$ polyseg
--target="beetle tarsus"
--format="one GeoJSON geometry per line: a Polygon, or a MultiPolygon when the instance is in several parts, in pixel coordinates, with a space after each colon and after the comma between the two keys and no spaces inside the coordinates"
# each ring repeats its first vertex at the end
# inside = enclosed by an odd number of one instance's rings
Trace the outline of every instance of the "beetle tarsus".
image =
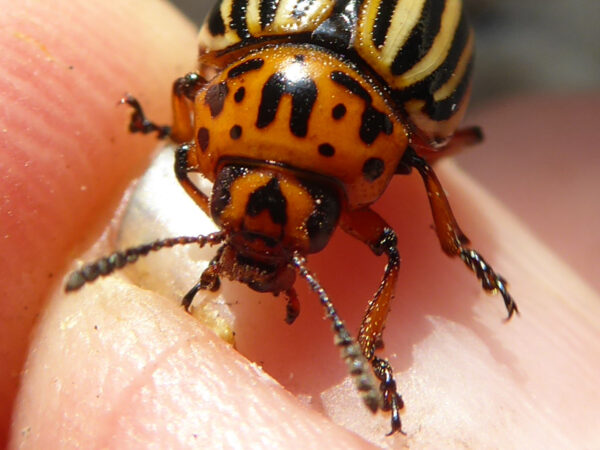
{"type": "Polygon", "coordinates": [[[121,104],[127,104],[133,108],[130,121],[129,128],[130,132],[134,133],[138,132],[144,134],[148,134],[156,132],[158,139],[163,139],[171,135],[171,127],[157,125],[153,122],[147,119],[140,104],[136,98],[129,94],[127,94],[118,102],[121,104]]]}
{"type": "Polygon", "coordinates": [[[300,305],[297,294],[293,287],[286,291],[287,300],[286,309],[286,313],[285,322],[290,325],[295,321],[298,316],[300,312],[300,305]]]}
{"type": "Polygon", "coordinates": [[[481,282],[483,289],[490,293],[498,292],[502,295],[508,314],[507,320],[511,318],[514,313],[518,313],[517,305],[508,291],[506,281],[492,269],[478,252],[468,247],[469,240],[459,227],[446,196],[445,192],[431,166],[411,149],[408,149],[403,159],[418,170],[424,182],[428,195],[436,232],[444,253],[452,257],[459,256],[463,261],[473,272],[481,282]]]}
{"type": "Polygon", "coordinates": [[[381,382],[380,387],[383,397],[382,411],[391,411],[391,429],[388,436],[398,432],[404,435],[406,434],[402,429],[402,425],[399,411],[405,406],[401,396],[397,392],[397,386],[393,376],[393,369],[387,360],[376,357],[372,359],[372,365],[375,375],[381,382]]]}
{"type": "Polygon", "coordinates": [[[519,314],[518,308],[514,300],[508,291],[506,282],[504,278],[494,272],[494,271],[477,251],[469,248],[461,249],[460,257],[463,261],[475,274],[482,284],[483,289],[489,292],[499,292],[503,298],[508,314],[507,321],[515,314],[519,314]]]}
{"type": "Polygon", "coordinates": [[[196,294],[201,290],[207,290],[215,293],[220,287],[221,284],[219,276],[220,268],[220,259],[224,250],[224,246],[221,246],[217,251],[215,255],[207,267],[203,272],[199,280],[184,296],[181,301],[181,304],[188,313],[191,313],[191,305],[196,294]]]}

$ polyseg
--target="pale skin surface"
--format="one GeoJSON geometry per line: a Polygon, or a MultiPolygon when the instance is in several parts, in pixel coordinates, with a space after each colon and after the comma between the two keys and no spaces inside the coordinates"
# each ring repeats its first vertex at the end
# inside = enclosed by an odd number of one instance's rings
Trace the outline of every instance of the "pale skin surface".
{"type": "MultiPolygon", "coordinates": [[[[169,121],[169,91],[172,80],[193,67],[195,30],[159,1],[123,2],[91,11],[70,0],[41,11],[42,2],[3,2],[2,48],[16,49],[1,56],[0,66],[10,74],[0,77],[2,149],[0,153],[2,205],[0,210],[2,322],[0,343],[4,368],[1,374],[3,443],[10,427],[13,445],[35,448],[78,445],[82,447],[215,446],[360,447],[368,444],[293,397],[183,312],[175,302],[132,287],[115,276],[71,296],[63,296],[58,282],[70,263],[105,226],[127,183],[142,172],[155,141],[126,133],[127,111],[111,107],[126,89],[134,91],[157,122],[169,121]],[[22,384],[16,404],[16,381],[22,384]]],[[[504,325],[501,320],[505,314],[499,298],[485,296],[459,261],[446,259],[435,240],[424,191],[417,176],[395,180],[376,208],[398,232],[403,263],[396,302],[387,325],[385,354],[391,359],[407,406],[402,416],[408,436],[385,440],[387,418],[372,417],[349,393],[325,407],[334,417],[343,415],[348,396],[358,424],[348,426],[377,442],[398,446],[545,447],[597,447],[600,418],[598,323],[600,298],[523,226],[540,215],[535,204],[522,209],[518,223],[500,197],[495,200],[452,164],[437,169],[462,227],[489,262],[508,279],[523,315],[504,325]]],[[[297,324],[285,326],[283,303],[232,285],[226,288],[238,302],[237,348],[252,361],[259,362],[292,393],[312,395],[317,405],[319,393],[343,381],[344,371],[315,298],[298,282],[302,311],[297,324]]],[[[339,234],[327,250],[309,261],[350,327],[356,329],[367,298],[377,284],[383,265],[359,243],[339,234]]],[[[507,173],[499,184],[534,171],[529,188],[556,190],[551,175],[518,166],[519,156],[534,149],[539,138],[523,136],[503,148],[515,160],[515,173],[507,173]]],[[[582,161],[596,149],[594,127],[575,132],[546,107],[538,107],[536,118],[548,114],[547,132],[573,133],[571,141],[582,161]]],[[[522,115],[522,104],[484,114],[489,145],[510,133],[505,117],[522,115]]],[[[564,213],[595,203],[597,189],[585,189],[575,198],[564,199],[564,213]]],[[[567,238],[598,246],[598,237],[577,233],[577,219],[567,238]]],[[[564,160],[564,171],[577,178],[579,159],[564,160]]],[[[583,118],[598,113],[598,100],[585,113],[572,106],[583,118]]],[[[564,146],[554,149],[550,139],[544,151],[564,151],[564,146]]],[[[598,258],[587,252],[589,268],[598,258]]],[[[528,205],[527,191],[518,200],[528,205]]]]}

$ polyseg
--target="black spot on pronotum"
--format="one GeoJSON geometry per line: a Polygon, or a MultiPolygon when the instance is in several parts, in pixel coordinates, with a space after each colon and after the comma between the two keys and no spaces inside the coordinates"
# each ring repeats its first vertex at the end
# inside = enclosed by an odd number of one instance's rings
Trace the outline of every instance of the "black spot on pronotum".
{"type": "Polygon", "coordinates": [[[284,72],[276,72],[267,81],[263,87],[261,100],[256,125],[260,129],[264,128],[271,124],[275,119],[280,102],[283,95],[291,95],[292,99],[292,111],[290,117],[289,125],[291,133],[298,137],[306,137],[308,130],[308,122],[318,93],[316,84],[310,77],[304,76],[292,79],[289,79],[284,72]]]}
{"type": "Polygon", "coordinates": [[[330,76],[331,80],[338,84],[342,86],[351,93],[358,96],[363,99],[369,106],[372,102],[372,98],[368,91],[357,81],[349,75],[341,71],[333,71],[330,76]]]}
{"type": "Polygon", "coordinates": [[[346,107],[344,104],[340,103],[335,106],[332,110],[332,115],[333,119],[338,120],[339,120],[344,117],[347,111],[346,107]]]}
{"type": "Polygon", "coordinates": [[[241,103],[243,100],[245,96],[245,88],[242,86],[236,91],[234,95],[234,99],[236,103],[241,103]]]}
{"type": "Polygon", "coordinates": [[[367,181],[372,182],[379,178],[383,174],[385,167],[383,160],[379,158],[370,158],[364,163],[362,171],[364,177],[367,181]]]}
{"type": "Polygon", "coordinates": [[[320,155],[327,157],[332,157],[335,153],[335,149],[331,144],[327,143],[322,143],[324,144],[319,145],[318,150],[320,155]]]}
{"type": "Polygon", "coordinates": [[[209,131],[206,127],[202,127],[198,129],[197,136],[197,140],[199,145],[202,152],[206,151],[209,145],[209,131]]]}
{"type": "Polygon", "coordinates": [[[268,211],[273,223],[281,225],[285,225],[287,221],[287,212],[286,214],[287,201],[280,189],[279,182],[276,178],[272,178],[267,184],[255,190],[249,197],[246,207],[246,213],[251,217],[255,217],[265,210],[268,211]]]}
{"type": "Polygon", "coordinates": [[[349,75],[341,71],[333,71],[330,76],[331,80],[337,84],[343,87],[352,94],[362,99],[365,103],[365,107],[361,119],[361,124],[359,132],[359,137],[365,144],[370,145],[376,140],[380,133],[388,135],[392,134],[393,130],[393,123],[385,113],[378,110],[372,105],[372,97],[368,91],[356,80],[349,75]]]}
{"type": "Polygon", "coordinates": [[[249,72],[253,71],[258,70],[264,66],[264,60],[260,58],[254,58],[256,59],[251,59],[244,62],[230,69],[228,73],[228,78],[230,79],[239,77],[249,72]]]}
{"type": "Polygon", "coordinates": [[[217,116],[222,112],[229,89],[225,81],[217,84],[210,86],[207,91],[205,98],[205,103],[209,108],[211,113],[211,117],[215,118],[217,116]]]}
{"type": "Polygon", "coordinates": [[[368,106],[363,113],[361,120],[360,139],[367,144],[373,143],[381,132],[389,136],[393,131],[393,124],[385,113],[383,113],[370,106],[368,106]]]}
{"type": "Polygon", "coordinates": [[[238,125],[234,125],[230,130],[230,137],[234,140],[236,140],[240,138],[242,134],[242,127],[238,125]]]}

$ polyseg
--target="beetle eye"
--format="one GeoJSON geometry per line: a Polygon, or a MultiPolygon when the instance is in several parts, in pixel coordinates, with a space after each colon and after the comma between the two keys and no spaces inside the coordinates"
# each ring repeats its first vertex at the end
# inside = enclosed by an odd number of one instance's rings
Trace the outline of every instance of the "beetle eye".
{"type": "Polygon", "coordinates": [[[330,239],[332,234],[338,223],[341,211],[340,201],[337,192],[325,186],[316,184],[306,186],[313,199],[315,209],[306,221],[306,226],[310,242],[310,252],[317,252],[323,249],[330,239]]]}

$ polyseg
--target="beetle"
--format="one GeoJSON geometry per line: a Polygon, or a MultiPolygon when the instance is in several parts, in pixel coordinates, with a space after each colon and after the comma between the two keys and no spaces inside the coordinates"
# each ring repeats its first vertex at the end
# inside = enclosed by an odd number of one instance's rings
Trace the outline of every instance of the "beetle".
{"type": "Polygon", "coordinates": [[[218,290],[221,276],[242,283],[259,292],[284,293],[287,299],[286,322],[293,323],[299,312],[299,301],[293,286],[298,273],[317,294],[332,323],[337,343],[367,407],[391,412],[391,433],[402,432],[400,414],[403,404],[389,362],[376,354],[395,289],[400,262],[395,231],[370,206],[381,196],[393,176],[417,170],[425,183],[438,239],[445,254],[459,257],[480,281],[484,290],[501,294],[510,318],[518,310],[504,279],[491,268],[459,228],[442,187],[430,163],[462,146],[478,143],[483,138],[478,127],[458,129],[468,103],[474,39],[460,0],[220,0],[213,7],[200,31],[198,70],[174,81],[172,95],[173,125],[163,127],[148,120],[136,98],[128,95],[121,101],[133,107],[129,131],[171,138],[177,145],[174,172],[183,189],[207,215],[211,216],[221,231],[205,236],[164,239],[111,254],[72,273],[65,287],[70,292],[151,252],[178,244],[219,245],[218,250],[199,280],[183,298],[182,304],[188,311],[198,290],[218,290]],[[379,288],[370,299],[356,339],[351,336],[319,281],[306,265],[306,256],[323,250],[337,226],[367,245],[375,255],[386,255],[387,262],[379,288]],[[189,173],[198,173],[214,184],[209,197],[189,179],[189,173]]]}

